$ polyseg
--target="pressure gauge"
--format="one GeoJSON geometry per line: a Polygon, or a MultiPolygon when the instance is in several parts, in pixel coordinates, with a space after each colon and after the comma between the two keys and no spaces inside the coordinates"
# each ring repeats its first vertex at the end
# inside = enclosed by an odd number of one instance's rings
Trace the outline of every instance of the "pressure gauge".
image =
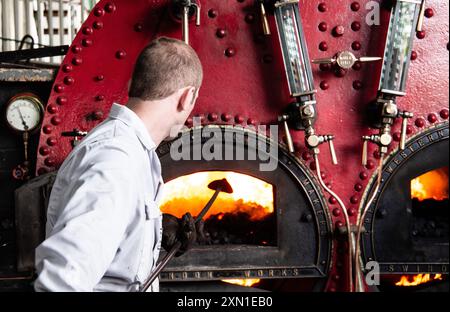
{"type": "Polygon", "coordinates": [[[30,94],[19,94],[11,99],[6,106],[6,121],[9,126],[14,130],[18,132],[30,132],[37,129],[40,125],[42,121],[44,113],[44,108],[42,103],[36,95],[30,94]]]}

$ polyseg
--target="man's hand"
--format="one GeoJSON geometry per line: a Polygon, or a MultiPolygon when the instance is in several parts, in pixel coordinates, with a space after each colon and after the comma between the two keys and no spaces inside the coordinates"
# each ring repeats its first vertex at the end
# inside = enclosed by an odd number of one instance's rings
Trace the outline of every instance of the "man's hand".
{"type": "Polygon", "coordinates": [[[162,246],[167,252],[171,249],[177,241],[181,241],[182,245],[180,249],[175,256],[178,257],[182,255],[191,248],[194,243],[196,242],[197,238],[196,228],[194,219],[190,213],[186,213],[181,219],[179,219],[172,215],[168,214],[163,214],[163,227],[162,246]]]}

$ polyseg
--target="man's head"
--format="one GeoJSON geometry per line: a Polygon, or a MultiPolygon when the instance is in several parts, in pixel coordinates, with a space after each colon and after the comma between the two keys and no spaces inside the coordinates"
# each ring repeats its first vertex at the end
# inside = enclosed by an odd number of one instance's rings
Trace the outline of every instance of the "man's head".
{"type": "Polygon", "coordinates": [[[147,105],[151,102],[156,105],[152,109],[161,109],[165,111],[167,119],[166,120],[172,127],[176,125],[182,126],[192,111],[194,107],[203,78],[203,72],[201,63],[195,51],[190,46],[179,40],[162,37],[151,42],[142,52],[138,58],[135,67],[129,91],[129,95],[130,99],[138,100],[142,106],[147,105]]]}

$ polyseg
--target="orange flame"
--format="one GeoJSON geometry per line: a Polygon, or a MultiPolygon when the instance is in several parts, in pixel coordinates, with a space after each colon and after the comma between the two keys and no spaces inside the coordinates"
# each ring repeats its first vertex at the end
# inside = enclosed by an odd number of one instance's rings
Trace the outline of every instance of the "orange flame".
{"type": "Polygon", "coordinates": [[[200,172],[189,175],[183,176],[168,182],[165,186],[165,195],[160,205],[161,211],[180,217],[189,211],[193,216],[197,216],[211,197],[214,192],[207,187],[209,183],[215,180],[226,178],[235,191],[231,194],[221,193],[209,211],[204,218],[205,220],[212,215],[218,215],[220,221],[224,214],[238,211],[250,214],[250,220],[259,220],[274,212],[273,186],[263,181],[248,175],[232,172],[211,171],[207,172],[200,172]]]}
{"type": "Polygon", "coordinates": [[[436,170],[430,171],[416,178],[411,181],[411,198],[414,199],[415,198],[421,201],[429,199],[433,199],[439,201],[441,201],[449,198],[449,185],[448,181],[449,177],[448,175],[449,171],[448,167],[444,167],[436,170]]]}
{"type": "Polygon", "coordinates": [[[395,284],[397,286],[407,287],[416,286],[434,281],[438,280],[442,280],[442,274],[437,274],[432,277],[430,274],[419,274],[412,277],[412,281],[409,276],[402,276],[400,280],[400,281],[395,284]]]}
{"type": "Polygon", "coordinates": [[[260,279],[228,279],[222,281],[231,284],[247,287],[251,287],[260,282],[260,279]]]}

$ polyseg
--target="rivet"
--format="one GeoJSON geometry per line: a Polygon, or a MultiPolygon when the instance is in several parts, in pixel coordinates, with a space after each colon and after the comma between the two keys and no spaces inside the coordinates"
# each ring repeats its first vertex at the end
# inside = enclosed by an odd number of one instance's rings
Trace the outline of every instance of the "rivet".
{"type": "Polygon", "coordinates": [[[424,119],[422,118],[418,118],[417,120],[416,118],[415,125],[420,128],[424,127],[426,123],[424,119]]]}
{"type": "Polygon", "coordinates": [[[361,180],[366,180],[368,177],[368,173],[364,172],[361,172],[359,176],[361,180]]]}
{"type": "Polygon", "coordinates": [[[59,105],[63,105],[67,104],[68,100],[67,97],[63,96],[59,96],[58,98],[57,96],[56,103],[59,105]]]}
{"type": "Polygon", "coordinates": [[[355,195],[350,198],[350,202],[353,204],[357,204],[359,201],[359,197],[356,195],[355,195]]]}
{"type": "Polygon", "coordinates": [[[105,100],[105,96],[103,95],[97,95],[96,97],[96,101],[100,101],[98,102],[103,101],[105,100]]]}
{"type": "Polygon", "coordinates": [[[103,22],[99,21],[95,21],[93,24],[93,28],[97,30],[99,30],[103,28],[104,27],[103,22]]]}
{"type": "Polygon", "coordinates": [[[97,75],[95,78],[96,81],[99,82],[104,80],[104,75],[97,75]]]}
{"type": "Polygon", "coordinates": [[[188,127],[192,127],[193,123],[193,118],[190,117],[186,120],[185,125],[188,127]]]}
{"type": "Polygon", "coordinates": [[[102,17],[105,13],[104,9],[100,7],[96,7],[94,10],[94,15],[97,17],[102,17]]]}
{"type": "Polygon", "coordinates": [[[229,114],[225,114],[225,113],[221,115],[221,119],[226,122],[229,122],[232,118],[233,117],[229,114]]]}
{"type": "Polygon", "coordinates": [[[52,104],[50,104],[49,106],[48,104],[47,110],[50,114],[54,114],[58,112],[58,107],[56,105],[52,104]]]}
{"type": "Polygon", "coordinates": [[[75,81],[73,77],[68,76],[64,78],[64,83],[67,85],[73,85],[75,81]]]}
{"type": "Polygon", "coordinates": [[[253,125],[252,126],[256,125],[256,123],[257,123],[255,119],[251,118],[250,117],[247,121],[248,126],[249,125],[253,125]]]}
{"type": "Polygon", "coordinates": [[[236,52],[234,48],[227,48],[225,52],[225,55],[228,57],[232,57],[234,56],[236,52]]]}
{"type": "Polygon", "coordinates": [[[52,117],[51,122],[53,125],[57,126],[61,124],[62,122],[61,118],[57,116],[53,116],[55,117],[52,117]]]}
{"type": "Polygon", "coordinates": [[[78,54],[78,53],[82,52],[82,47],[81,47],[78,45],[74,45],[71,49],[74,54],[78,54]]]}
{"type": "Polygon", "coordinates": [[[321,177],[322,179],[326,179],[327,176],[325,172],[322,171],[321,173],[321,177]]]}
{"type": "Polygon", "coordinates": [[[357,210],[354,208],[350,208],[348,211],[348,215],[351,216],[355,216],[357,214],[357,210]]]}
{"type": "Polygon", "coordinates": [[[356,90],[361,90],[363,86],[363,83],[359,80],[355,80],[353,83],[353,88],[356,90]]]}
{"type": "Polygon", "coordinates": [[[347,70],[346,70],[342,68],[338,68],[335,72],[335,76],[339,77],[340,78],[344,77],[347,73],[347,70]]]}
{"type": "Polygon", "coordinates": [[[273,62],[273,56],[269,54],[265,54],[263,57],[263,62],[267,64],[269,64],[273,62]]]}
{"type": "Polygon", "coordinates": [[[82,63],[83,62],[81,57],[74,57],[72,60],[72,64],[78,66],[80,66],[82,63]]]}
{"type": "Polygon", "coordinates": [[[216,35],[219,38],[224,38],[227,34],[226,30],[222,28],[219,28],[218,30],[217,28],[216,35]]]}
{"type": "Polygon", "coordinates": [[[430,18],[434,16],[434,12],[432,8],[427,8],[425,11],[425,16],[428,18],[430,18]]]}
{"type": "Polygon", "coordinates": [[[320,64],[319,66],[320,70],[325,71],[329,71],[331,69],[331,65],[329,64],[320,64]]]}
{"type": "Polygon", "coordinates": [[[56,164],[56,160],[54,158],[50,157],[46,158],[44,162],[46,166],[50,167],[54,167],[56,164]]]}
{"type": "Polygon", "coordinates": [[[358,61],[358,62],[355,63],[352,68],[357,71],[361,70],[362,66],[362,63],[358,61]]]}
{"type": "Polygon", "coordinates": [[[354,31],[359,31],[361,28],[361,23],[357,21],[354,21],[351,25],[351,29],[354,31]]]}
{"type": "Polygon", "coordinates": [[[419,39],[423,39],[427,36],[426,35],[425,31],[420,31],[416,32],[416,37],[419,39]]]}
{"type": "Polygon", "coordinates": [[[360,192],[363,190],[363,185],[360,183],[356,183],[354,187],[355,191],[360,192]]]}
{"type": "Polygon", "coordinates": [[[306,161],[310,160],[311,159],[311,155],[308,151],[304,151],[302,154],[302,159],[306,161]]]}
{"type": "Polygon", "coordinates": [[[144,27],[142,23],[138,23],[134,25],[134,28],[135,32],[142,32],[144,27]]]}
{"type": "Polygon", "coordinates": [[[255,15],[251,13],[250,13],[246,15],[245,20],[248,23],[253,23],[255,19],[255,15]]]}
{"type": "Polygon", "coordinates": [[[338,217],[341,215],[341,210],[338,208],[334,208],[332,212],[333,216],[338,217]]]}
{"type": "Polygon", "coordinates": [[[111,13],[115,11],[116,9],[116,5],[115,7],[114,3],[110,2],[105,5],[105,10],[107,13],[111,13]]]}
{"type": "Polygon", "coordinates": [[[354,1],[351,5],[351,10],[356,12],[357,11],[361,10],[360,9],[360,5],[359,3],[355,1],[355,3],[354,1]]]}
{"type": "Polygon", "coordinates": [[[72,71],[73,70],[73,66],[69,64],[66,64],[62,66],[62,71],[66,73],[68,73],[72,71]]]}
{"type": "Polygon", "coordinates": [[[57,145],[58,141],[55,137],[51,137],[47,139],[47,145],[52,146],[53,146],[57,145]]]}
{"type": "Polygon", "coordinates": [[[444,109],[440,111],[440,114],[441,118],[446,119],[450,118],[449,117],[449,111],[448,109],[444,109]]]}
{"type": "Polygon", "coordinates": [[[368,160],[366,166],[367,169],[373,169],[375,168],[375,164],[373,160],[368,160]]]}
{"type": "Polygon", "coordinates": [[[328,182],[325,184],[327,188],[332,189],[333,189],[333,187],[331,183],[329,182],[328,182]]]}
{"type": "Polygon", "coordinates": [[[352,44],[352,49],[356,51],[360,50],[361,48],[361,43],[358,41],[354,41],[352,44]]]}
{"type": "Polygon", "coordinates": [[[330,287],[328,290],[328,291],[333,293],[337,292],[337,289],[334,287],[330,287]]]}
{"type": "MultiPolygon", "coordinates": [[[[293,143],[294,147],[294,151],[298,152],[299,151],[300,151],[302,147],[300,143],[299,142],[295,142],[293,143]]],[[[255,123],[256,125],[256,122],[255,123]]]]}
{"type": "Polygon", "coordinates": [[[85,38],[85,39],[82,40],[82,45],[85,47],[91,47],[93,45],[93,41],[90,39],[85,38]]]}
{"type": "Polygon", "coordinates": [[[393,135],[393,140],[397,142],[399,142],[401,139],[401,133],[399,132],[395,132],[393,135]]]}
{"type": "Polygon", "coordinates": [[[379,150],[375,150],[373,153],[373,157],[376,159],[380,159],[381,158],[381,154],[380,154],[379,150]]]}
{"type": "Polygon", "coordinates": [[[122,50],[120,50],[116,52],[116,58],[119,59],[124,59],[126,56],[126,52],[122,50]]]}
{"type": "Polygon", "coordinates": [[[330,204],[336,204],[337,203],[337,199],[336,198],[332,196],[333,197],[328,198],[330,199],[328,200],[330,204]]]}
{"type": "Polygon", "coordinates": [[[83,26],[82,33],[85,35],[92,35],[93,33],[93,29],[91,27],[87,26],[85,26],[84,28],[83,26]]]}
{"type": "Polygon", "coordinates": [[[416,60],[418,56],[418,55],[416,51],[412,51],[410,59],[412,60],[416,60]]]}
{"type": "Polygon", "coordinates": [[[314,171],[317,169],[317,166],[315,162],[314,161],[310,163],[310,169],[314,171]]]}
{"type": "Polygon", "coordinates": [[[218,120],[218,114],[214,113],[209,113],[208,116],[208,120],[211,120],[209,121],[214,122],[218,120]]]}
{"type": "Polygon", "coordinates": [[[65,89],[65,87],[63,85],[57,84],[54,86],[54,91],[58,93],[62,93],[65,89]]]}
{"type": "Polygon", "coordinates": [[[320,31],[324,32],[327,31],[328,27],[327,23],[325,22],[321,22],[318,27],[320,31]]]}
{"type": "Polygon", "coordinates": [[[93,115],[93,119],[95,120],[99,120],[103,119],[104,115],[104,113],[102,111],[98,110],[94,112],[93,115]]]}
{"type": "Polygon", "coordinates": [[[53,127],[49,125],[45,125],[43,128],[43,132],[46,134],[51,134],[53,130],[53,127]]]}
{"type": "Polygon", "coordinates": [[[437,118],[436,114],[433,113],[428,115],[428,120],[430,123],[434,123],[437,122],[438,118],[437,118]]]}
{"type": "Polygon", "coordinates": [[[328,49],[328,44],[324,41],[322,41],[319,45],[319,49],[322,51],[327,51],[328,49]]]}
{"type": "Polygon", "coordinates": [[[340,37],[340,36],[344,35],[345,31],[345,27],[341,25],[337,25],[339,26],[334,27],[333,31],[333,35],[336,37],[340,37]]]}
{"type": "Polygon", "coordinates": [[[408,124],[406,132],[408,135],[412,134],[414,130],[413,126],[409,125],[408,124]]]}
{"type": "Polygon", "coordinates": [[[208,15],[210,18],[214,18],[217,17],[218,13],[217,10],[213,9],[211,9],[208,11],[208,15]]]}
{"type": "Polygon", "coordinates": [[[340,275],[336,274],[334,274],[332,278],[334,279],[332,280],[339,281],[340,279],[340,275]]]}
{"type": "Polygon", "coordinates": [[[38,171],[38,175],[40,176],[45,174],[49,172],[44,168],[40,168],[38,171]]]}
{"type": "Polygon", "coordinates": [[[335,223],[335,227],[338,228],[342,228],[344,225],[345,224],[341,221],[336,221],[335,223]]]}
{"type": "Polygon", "coordinates": [[[44,146],[45,147],[41,147],[39,150],[39,152],[42,156],[46,156],[49,155],[51,151],[50,150],[49,148],[44,146]]]}
{"type": "Polygon", "coordinates": [[[327,11],[327,7],[326,3],[323,3],[323,2],[318,5],[318,10],[321,12],[325,12],[327,11]]]}
{"type": "Polygon", "coordinates": [[[236,115],[235,118],[235,122],[238,124],[240,124],[244,122],[244,118],[240,115],[236,115]]]}
{"type": "Polygon", "coordinates": [[[329,89],[329,85],[328,82],[324,81],[323,80],[320,84],[320,88],[323,90],[325,90],[329,89]]]}

